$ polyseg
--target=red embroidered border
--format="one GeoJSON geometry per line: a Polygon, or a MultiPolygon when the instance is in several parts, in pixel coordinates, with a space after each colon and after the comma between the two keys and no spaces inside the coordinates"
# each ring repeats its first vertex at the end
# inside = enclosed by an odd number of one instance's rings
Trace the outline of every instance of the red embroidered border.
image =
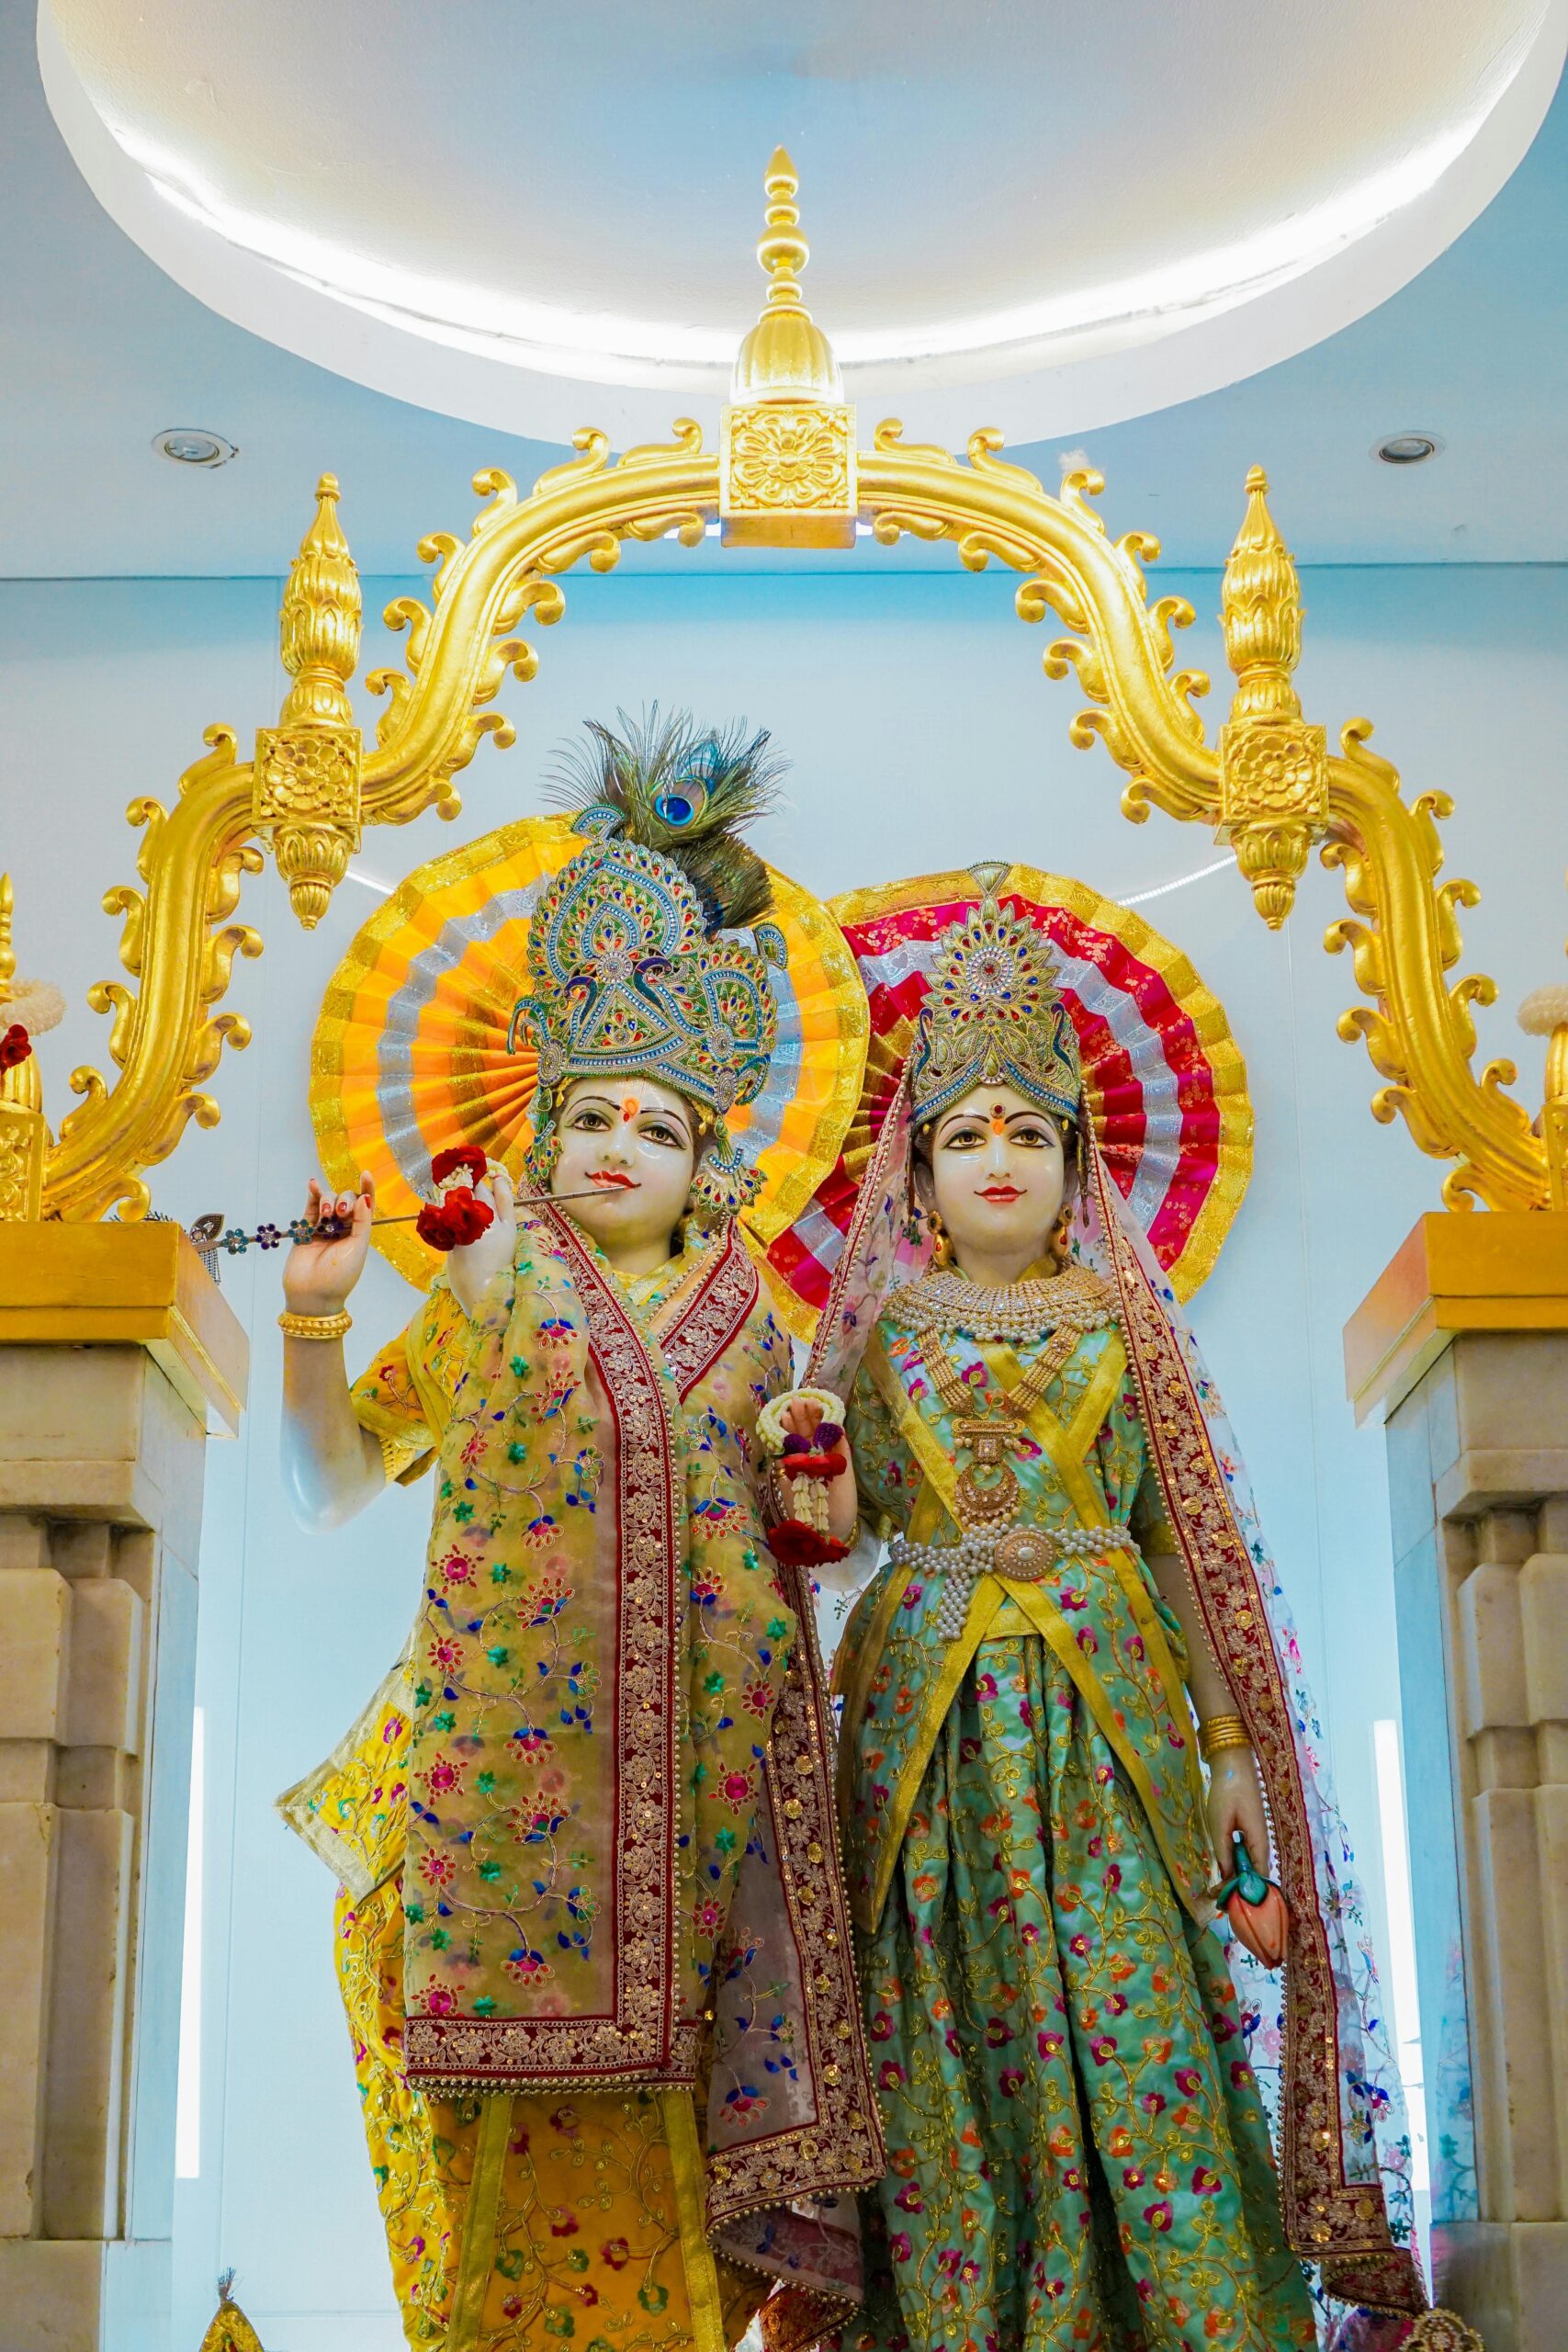
{"type": "Polygon", "coordinates": [[[683,1401],[739,1334],[759,1298],[761,1286],[754,1263],[732,1222],[711,1264],[678,1312],[670,1328],[659,1334],[659,1343],[683,1401]]]}
{"type": "Polygon", "coordinates": [[[1285,1973],[1285,2041],[1281,2068],[1281,2194],[1287,2237],[1298,2255],[1324,2265],[1331,2291],[1401,2312],[1425,2310],[1426,2299],[1411,2254],[1393,2243],[1380,2184],[1348,2182],[1344,2171],[1337,1998],[1316,1881],[1289,1699],[1273,1647],[1256,1570],[1239,1533],[1193,1383],[1169,1322],[1106,1196],[1107,1175],[1098,1149],[1090,1157],[1102,1226],[1111,1240],[1130,1364],[1138,1382],[1146,1440],[1214,1654],[1222,1661],[1257,1754],[1269,1806],[1282,1887],[1292,1915],[1285,1973]]]}

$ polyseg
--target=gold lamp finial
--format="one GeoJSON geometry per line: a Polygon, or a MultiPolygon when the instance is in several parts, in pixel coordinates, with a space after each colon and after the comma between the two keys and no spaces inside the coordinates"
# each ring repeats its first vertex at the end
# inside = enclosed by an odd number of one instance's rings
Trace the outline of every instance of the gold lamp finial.
{"type": "Polygon", "coordinates": [[[361,836],[361,740],[346,687],[358,661],[363,609],[359,578],[338,517],[339,481],[334,474],[323,473],[316,488],[316,512],[290,570],[280,612],[280,656],[291,680],[276,728],[258,730],[253,785],[253,820],[272,841],[279,870],[289,885],[291,906],[304,928],[312,929],[321,919],[361,836]]]}
{"type": "Polygon", "coordinates": [[[742,343],[732,379],[731,399],[734,403],[777,402],[840,403],[843,398],[840,372],[828,338],[811,319],[797,279],[809,256],[809,246],[799,228],[798,175],[788,152],[780,145],[771,158],[763,179],[767,203],[765,232],[757,245],[757,258],[771,278],[761,316],[742,343]]]}
{"type": "Polygon", "coordinates": [[[363,607],[357,572],[338,518],[339,481],[333,473],[322,473],[316,489],[317,510],[290,571],[279,617],[282,662],[294,681],[283,706],[279,725],[349,725],[353,718],[345,685],[358,660],[363,607]]]}
{"type": "Polygon", "coordinates": [[[1285,922],[1313,841],[1323,838],[1328,817],[1325,730],[1306,723],[1292,677],[1302,651],[1303,612],[1297,568],[1267,505],[1268,480],[1261,466],[1252,466],[1247,477],[1247,511],[1224,571],[1221,616],[1227,656],[1237,683],[1228,720],[1220,731],[1221,836],[1234,845],[1239,868],[1252,888],[1258,910],[1271,930],[1285,922]]]}

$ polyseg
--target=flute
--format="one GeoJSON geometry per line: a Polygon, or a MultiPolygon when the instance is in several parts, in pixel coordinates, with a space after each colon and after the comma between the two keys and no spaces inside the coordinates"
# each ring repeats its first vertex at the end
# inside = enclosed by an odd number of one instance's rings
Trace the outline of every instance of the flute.
{"type": "MultiPolygon", "coordinates": [[[[252,1245],[266,1250],[280,1247],[285,1240],[301,1244],[316,1240],[335,1240],[346,1238],[353,1230],[352,1221],[334,1214],[321,1216],[314,1224],[307,1217],[298,1217],[282,1227],[265,1222],[251,1234],[232,1228],[198,1238],[197,1246],[207,1251],[221,1248],[228,1255],[241,1255],[252,1245]]],[[[565,1194],[525,1194],[513,1196],[515,1208],[555,1204],[603,1195],[592,1186],[565,1194]]],[[[371,1219],[372,1230],[417,1221],[423,1211],[371,1219]]]]}

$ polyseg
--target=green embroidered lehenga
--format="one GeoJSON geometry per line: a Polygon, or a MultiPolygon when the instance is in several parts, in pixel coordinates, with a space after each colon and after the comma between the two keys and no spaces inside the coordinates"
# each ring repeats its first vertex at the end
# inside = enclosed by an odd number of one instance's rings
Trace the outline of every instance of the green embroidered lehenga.
{"type": "MultiPolygon", "coordinates": [[[[835,2341],[858,2352],[1305,2352],[1329,2300],[1390,2315],[1422,2312],[1426,2296],[1409,2249],[1401,2109],[1376,2011],[1347,1845],[1320,1768],[1321,1739],[1286,1609],[1224,1411],[1140,1221],[1137,1202],[1118,1190],[1101,1153],[1072,1006],[1092,1036],[1108,996],[1086,956],[1070,1006],[1047,951],[1052,912],[1031,895],[1032,870],[988,866],[862,895],[851,925],[885,1050],[863,1103],[864,1139],[775,1259],[828,1275],[807,1383],[842,1400],[863,1532],[889,1544],[838,1644],[839,1805],[867,2032],[890,2159],[886,2177],[861,2199],[867,2308],[835,2341]],[[943,1117],[982,1085],[1004,1087],[1055,1117],[1077,1160],[1066,1257],[997,1292],[935,1272],[913,1171],[943,1117]],[[1289,1924],[1282,1979],[1223,1938],[1181,1623],[1199,1628],[1257,1758],[1289,1924]],[[1163,1554],[1178,1566],[1192,1607],[1178,1621],[1146,1564],[1163,1554]]],[[[1369,2341],[1353,2315],[1336,2352],[1369,2341]]],[[[1114,1048],[1096,1077],[1118,1085],[1114,1048]]]]}
{"type": "MultiPolygon", "coordinates": [[[[864,1999],[892,2168],[868,2205],[868,2346],[1119,2345],[1310,2347],[1311,2301],[1283,2233],[1269,2132],[1221,1945],[1193,1914],[1211,1872],[1193,1744],[1181,1694],[1183,1639],[1134,1552],[1110,1549],[1033,1583],[981,1576],[955,1641],[935,1629],[942,1579],[891,1560],[863,1597],[842,1637],[841,1810],[864,1999]]],[[[1081,1339],[1030,1417],[1013,1464],[1022,1494],[1020,1525],[1130,1529],[1146,1552],[1175,1548],[1147,1455],[1122,1341],[1110,1320],[1081,1339]]],[[[908,1291],[883,1315],[852,1392],[847,1426],[863,1512],[922,1544],[953,1544],[956,1442],[910,1320],[908,1291]]],[[[1014,1345],[961,1328],[942,1337],[976,1404],[1028,1372],[1050,1340],[1014,1345]]]]}

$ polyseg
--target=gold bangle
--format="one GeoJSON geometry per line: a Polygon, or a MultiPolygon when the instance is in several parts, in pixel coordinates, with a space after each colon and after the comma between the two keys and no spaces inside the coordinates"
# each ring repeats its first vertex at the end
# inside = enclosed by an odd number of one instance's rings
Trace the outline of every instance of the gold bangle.
{"type": "Polygon", "coordinates": [[[278,1326],[288,1337],[302,1340],[326,1341],[342,1340],[352,1327],[352,1317],[346,1310],[329,1316],[311,1316],[286,1310],[277,1316],[278,1326]]]}
{"type": "Polygon", "coordinates": [[[1234,1713],[1212,1716],[1199,1725],[1198,1735],[1200,1752],[1204,1761],[1212,1760],[1216,1755],[1229,1749],[1250,1748],[1252,1742],[1242,1716],[1234,1713]]]}

